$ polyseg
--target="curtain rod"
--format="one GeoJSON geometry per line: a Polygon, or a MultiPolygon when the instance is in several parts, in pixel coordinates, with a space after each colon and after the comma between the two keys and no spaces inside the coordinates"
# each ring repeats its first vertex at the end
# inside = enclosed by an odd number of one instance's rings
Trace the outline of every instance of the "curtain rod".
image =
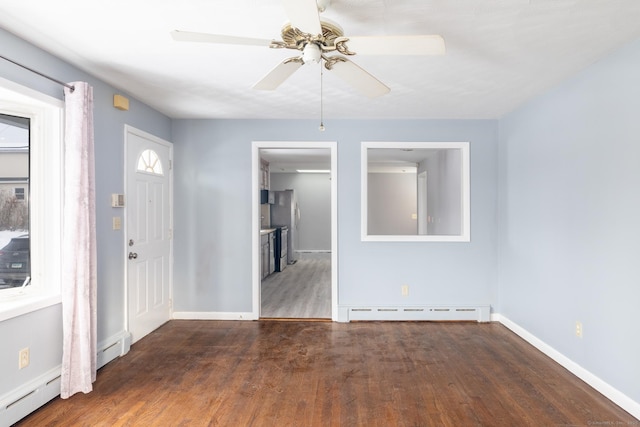
{"type": "Polygon", "coordinates": [[[19,63],[4,56],[0,54],[0,58],[1,58],[31,72],[36,74],[49,80],[59,84],[67,88],[72,92],[76,89],[74,86],[61,81],[51,77],[38,71],[19,63]]]}

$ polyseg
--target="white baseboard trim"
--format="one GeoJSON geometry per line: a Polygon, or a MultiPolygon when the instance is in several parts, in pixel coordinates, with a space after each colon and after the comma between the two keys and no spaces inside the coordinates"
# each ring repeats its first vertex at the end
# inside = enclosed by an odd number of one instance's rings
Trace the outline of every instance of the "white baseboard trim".
{"type": "Polygon", "coordinates": [[[640,403],[633,400],[629,397],[561,353],[514,322],[499,314],[491,314],[492,321],[496,321],[502,324],[572,373],[636,418],[640,420],[640,403]]]}
{"type": "Polygon", "coordinates": [[[181,320],[258,320],[252,312],[172,312],[172,319],[181,320]]]}
{"type": "MultiPolygon", "coordinates": [[[[7,427],[17,422],[59,395],[60,389],[61,365],[59,365],[19,387],[0,397],[0,427],[7,427]]],[[[97,344],[97,368],[104,366],[109,362],[127,353],[131,345],[131,334],[125,330],[104,340],[97,344]]]]}

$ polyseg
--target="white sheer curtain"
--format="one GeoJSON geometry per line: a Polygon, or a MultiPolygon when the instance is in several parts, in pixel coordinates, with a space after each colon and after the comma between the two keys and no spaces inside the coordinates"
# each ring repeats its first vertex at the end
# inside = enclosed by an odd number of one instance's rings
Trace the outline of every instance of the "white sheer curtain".
{"type": "Polygon", "coordinates": [[[62,259],[62,310],[63,332],[63,354],[61,380],[61,397],[66,398],[78,392],[89,393],[96,378],[97,339],[96,334],[96,292],[97,284],[95,218],[94,138],[93,123],[93,88],[84,82],[73,82],[74,90],[65,89],[64,190],[62,259]]]}

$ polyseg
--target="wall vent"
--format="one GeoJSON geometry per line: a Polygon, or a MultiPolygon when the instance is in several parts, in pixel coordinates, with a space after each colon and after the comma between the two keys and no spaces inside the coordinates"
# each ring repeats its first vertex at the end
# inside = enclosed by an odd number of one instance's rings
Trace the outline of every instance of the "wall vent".
{"type": "Polygon", "coordinates": [[[33,391],[29,392],[25,395],[6,405],[6,409],[8,410],[15,405],[19,403],[33,394],[36,393],[36,390],[31,390],[33,391]]]}

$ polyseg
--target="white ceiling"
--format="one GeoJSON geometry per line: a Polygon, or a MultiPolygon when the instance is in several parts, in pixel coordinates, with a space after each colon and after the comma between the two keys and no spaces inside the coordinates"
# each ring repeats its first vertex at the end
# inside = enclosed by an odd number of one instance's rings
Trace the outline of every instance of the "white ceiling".
{"type": "MultiPolygon", "coordinates": [[[[391,87],[391,93],[372,100],[359,95],[329,72],[324,73],[324,116],[329,118],[497,118],[512,110],[527,99],[577,72],[627,42],[640,37],[640,2],[636,0],[334,0],[323,16],[339,23],[347,36],[432,34],[444,36],[447,52],[445,56],[423,57],[356,56],[352,60],[391,87]]],[[[274,92],[255,91],[251,86],[283,59],[292,56],[292,51],[262,47],[214,45],[174,42],[169,33],[174,29],[279,40],[281,27],[287,19],[279,0],[115,0],[107,1],[67,0],[0,0],[0,26],[17,35],[65,59],[173,118],[318,118],[320,111],[320,89],[319,66],[305,65],[274,92]]]]}

